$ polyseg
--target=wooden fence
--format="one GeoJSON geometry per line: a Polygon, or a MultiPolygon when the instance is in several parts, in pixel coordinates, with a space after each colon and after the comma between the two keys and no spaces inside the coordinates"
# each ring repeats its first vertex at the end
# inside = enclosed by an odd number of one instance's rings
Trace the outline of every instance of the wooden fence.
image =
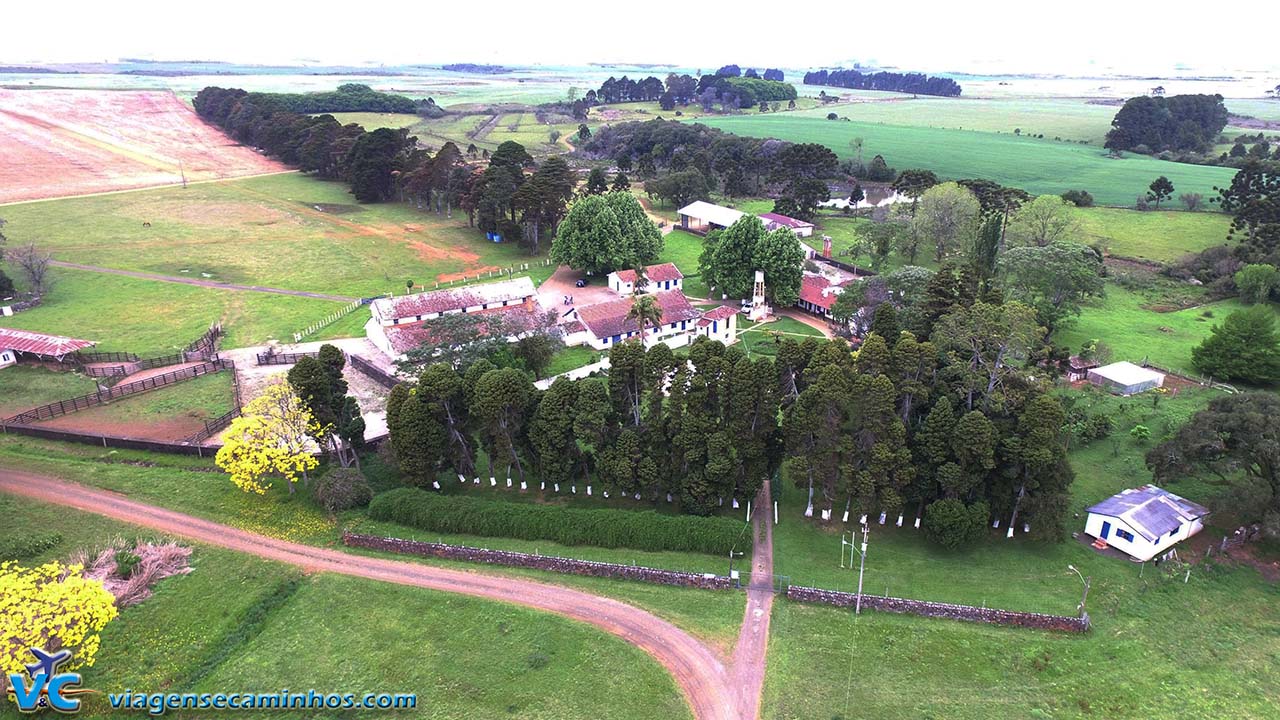
{"type": "Polygon", "coordinates": [[[255,356],[257,365],[286,365],[295,364],[304,357],[310,357],[315,358],[319,355],[318,351],[314,352],[286,353],[259,353],[255,356]]]}
{"type": "Polygon", "coordinates": [[[77,352],[67,357],[66,361],[81,364],[102,363],[106,362],[113,363],[129,363],[138,362],[140,357],[135,354],[126,352],[77,352]]]}
{"type": "Polygon", "coordinates": [[[234,369],[233,361],[215,358],[211,361],[173,371],[142,380],[118,385],[81,396],[55,402],[25,411],[5,419],[3,423],[7,425],[22,425],[61,416],[70,413],[108,403],[114,400],[152,390],[226,369],[234,369]]]}
{"type": "Polygon", "coordinates": [[[204,428],[184,440],[185,443],[196,445],[202,444],[219,433],[225,428],[230,425],[233,420],[241,415],[242,409],[237,403],[237,406],[230,411],[215,419],[204,422],[204,428]]]}
{"type": "Polygon", "coordinates": [[[122,365],[114,365],[110,366],[94,367],[87,366],[82,369],[88,377],[103,378],[122,377],[128,374],[126,366],[122,365]]]}

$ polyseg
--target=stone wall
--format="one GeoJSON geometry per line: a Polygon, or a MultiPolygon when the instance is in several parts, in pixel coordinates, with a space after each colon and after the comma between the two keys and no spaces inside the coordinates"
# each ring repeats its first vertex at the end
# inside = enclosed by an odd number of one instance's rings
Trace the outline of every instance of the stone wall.
{"type": "MultiPolygon", "coordinates": [[[[1003,610],[863,594],[861,608],[888,612],[983,623],[1068,632],[1083,632],[1089,629],[1088,615],[1073,617],[1003,610]]],[[[857,599],[857,593],[846,593],[792,585],[787,591],[787,598],[799,602],[831,605],[839,607],[854,607],[857,599]]]]}
{"type": "Polygon", "coordinates": [[[523,553],[417,541],[344,532],[343,541],[344,545],[397,553],[514,567],[522,567],[569,574],[630,580],[666,585],[707,589],[731,589],[733,585],[728,577],[709,574],[692,573],[523,553]]]}

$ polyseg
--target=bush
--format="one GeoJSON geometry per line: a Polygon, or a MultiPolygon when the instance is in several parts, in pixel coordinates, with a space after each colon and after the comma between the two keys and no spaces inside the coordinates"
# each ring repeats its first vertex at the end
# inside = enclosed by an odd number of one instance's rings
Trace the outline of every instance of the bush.
{"type": "Polygon", "coordinates": [[[315,498],[320,505],[330,512],[337,512],[367,505],[373,496],[368,482],[357,468],[334,468],[324,475],[316,486],[314,493],[315,498]]]}
{"type": "Polygon", "coordinates": [[[1064,193],[1060,196],[1066,201],[1078,207],[1092,207],[1094,203],[1094,199],[1090,193],[1084,190],[1072,190],[1064,193]]]}
{"type": "Polygon", "coordinates": [[[725,555],[733,548],[743,529],[743,522],[729,518],[663,515],[656,512],[609,509],[579,509],[437,494],[414,488],[402,488],[378,494],[369,505],[369,516],[376,520],[392,522],[427,531],[532,540],[547,540],[570,546],[587,545],[610,548],[623,547],[648,551],[678,551],[725,555]]]}
{"type": "Polygon", "coordinates": [[[981,538],[990,511],[986,502],[979,502],[967,507],[960,499],[943,499],[935,502],[926,507],[924,521],[925,534],[931,541],[949,549],[954,549],[976,541],[981,538]]]}
{"type": "Polygon", "coordinates": [[[115,573],[118,577],[126,579],[131,578],[142,559],[128,549],[120,549],[114,555],[114,560],[116,564],[116,569],[115,573]]]}
{"type": "Polygon", "coordinates": [[[59,545],[63,539],[60,533],[48,532],[0,538],[0,561],[27,559],[41,554],[59,545]]]}

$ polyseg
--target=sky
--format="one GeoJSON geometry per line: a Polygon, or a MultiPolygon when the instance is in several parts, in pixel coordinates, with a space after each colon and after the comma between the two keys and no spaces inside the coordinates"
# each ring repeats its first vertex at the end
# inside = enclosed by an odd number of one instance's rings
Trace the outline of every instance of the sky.
{"type": "MultiPolygon", "coordinates": [[[[643,0],[639,2],[588,2],[380,0],[369,3],[279,0],[221,0],[215,4],[148,0],[7,2],[0,25],[0,64],[36,62],[104,62],[126,57],[162,60],[212,60],[264,64],[387,64],[473,62],[511,65],[584,65],[590,63],[663,63],[692,68],[710,68],[729,63],[794,69],[862,63],[927,71],[1087,74],[1168,74],[1183,68],[1203,74],[1277,69],[1280,59],[1263,26],[1239,22],[1232,33],[1214,31],[1220,22],[1178,10],[1174,3],[1156,4],[1109,0],[1074,0],[1065,3],[989,0],[883,3],[798,0],[765,3],[758,0],[643,0]]],[[[1266,0],[1238,0],[1230,5],[1231,18],[1272,17],[1275,8],[1266,0]]]]}

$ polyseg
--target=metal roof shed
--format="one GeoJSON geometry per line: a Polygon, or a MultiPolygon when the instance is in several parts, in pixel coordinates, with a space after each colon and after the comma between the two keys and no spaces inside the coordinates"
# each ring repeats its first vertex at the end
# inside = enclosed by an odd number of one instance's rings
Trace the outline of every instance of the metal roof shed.
{"type": "Polygon", "coordinates": [[[1089,381],[1114,393],[1126,396],[1163,386],[1165,374],[1124,361],[1101,367],[1090,369],[1087,376],[1089,381]]]}

